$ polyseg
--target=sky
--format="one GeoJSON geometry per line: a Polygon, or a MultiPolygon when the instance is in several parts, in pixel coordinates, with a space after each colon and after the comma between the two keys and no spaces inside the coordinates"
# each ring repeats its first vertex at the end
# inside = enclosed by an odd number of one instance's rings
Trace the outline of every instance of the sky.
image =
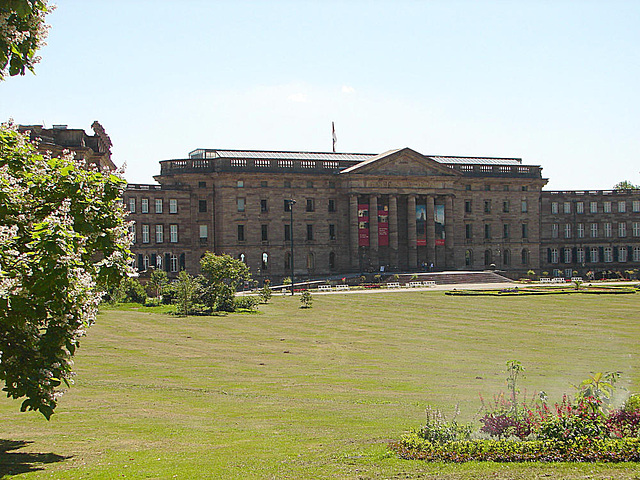
{"type": "Polygon", "coordinates": [[[59,0],[55,11],[47,17],[51,28],[36,74],[10,78],[0,84],[0,120],[26,124],[64,124],[91,132],[91,123],[98,119],[112,139],[114,163],[126,166],[125,176],[131,183],[153,183],[161,159],[186,158],[196,148],[314,151],[332,151],[331,121],[335,122],[338,152],[378,153],[407,146],[425,155],[437,155],[522,158],[524,164],[542,166],[548,190],[609,189],[623,179],[640,185],[640,168],[638,164],[640,115],[640,1],[540,0],[485,1],[333,0],[262,1],[228,0],[59,0]]]}

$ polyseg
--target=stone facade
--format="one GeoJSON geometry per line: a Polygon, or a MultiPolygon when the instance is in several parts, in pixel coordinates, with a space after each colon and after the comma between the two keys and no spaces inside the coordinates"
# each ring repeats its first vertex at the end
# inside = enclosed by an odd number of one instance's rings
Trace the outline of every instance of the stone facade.
{"type": "Polygon", "coordinates": [[[573,271],[583,276],[589,271],[596,273],[602,271],[622,272],[640,268],[640,190],[623,190],[621,191],[565,191],[543,192],[541,196],[541,241],[540,245],[541,269],[553,276],[572,276],[573,271]]]}
{"type": "Polygon", "coordinates": [[[43,153],[50,152],[53,157],[59,157],[65,149],[73,152],[76,159],[84,160],[87,165],[94,165],[102,169],[107,168],[115,171],[115,166],[111,158],[111,150],[112,142],[99,122],[95,121],[91,124],[95,135],[89,135],[82,129],[71,129],[64,125],[55,125],[51,128],[46,128],[41,125],[20,125],[18,128],[20,132],[29,134],[31,141],[37,141],[38,150],[43,153]]]}
{"type": "Polygon", "coordinates": [[[198,273],[200,257],[207,251],[229,254],[246,262],[255,277],[278,280],[291,273],[291,234],[294,242],[294,265],[296,278],[311,278],[353,272],[440,270],[481,270],[494,267],[519,276],[530,269],[538,271],[542,265],[540,228],[542,188],[546,183],[538,166],[523,165],[520,159],[445,157],[426,156],[407,148],[376,155],[331,153],[196,150],[186,159],[162,161],[157,185],[130,185],[124,197],[135,223],[136,241],[134,248],[138,268],[142,270],[154,265],[175,274],[183,268],[192,273],[198,273]],[[292,212],[287,208],[290,199],[296,200],[292,212]],[[157,201],[162,204],[161,214],[155,208],[157,201]]]}

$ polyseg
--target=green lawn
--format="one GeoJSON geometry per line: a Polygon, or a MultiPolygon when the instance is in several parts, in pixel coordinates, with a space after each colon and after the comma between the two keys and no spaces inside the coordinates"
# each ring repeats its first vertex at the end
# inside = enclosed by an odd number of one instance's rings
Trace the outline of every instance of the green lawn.
{"type": "Polygon", "coordinates": [[[445,478],[456,479],[479,478],[640,478],[640,464],[473,464],[453,465],[402,461],[387,453],[387,443],[423,421],[427,403],[449,412],[459,403],[462,420],[474,421],[480,405],[479,394],[489,397],[505,388],[505,361],[518,358],[528,370],[520,385],[531,393],[543,389],[555,400],[591,371],[622,370],[622,383],[632,391],[640,392],[640,295],[514,297],[449,297],[440,292],[396,292],[369,294],[314,295],[313,309],[299,309],[299,297],[276,297],[257,314],[180,318],[159,313],[106,310],[84,340],[76,358],[77,384],[63,397],[51,422],[34,413],[18,413],[19,402],[0,399],[0,474],[22,473],[18,478],[355,478],[445,478]]]}

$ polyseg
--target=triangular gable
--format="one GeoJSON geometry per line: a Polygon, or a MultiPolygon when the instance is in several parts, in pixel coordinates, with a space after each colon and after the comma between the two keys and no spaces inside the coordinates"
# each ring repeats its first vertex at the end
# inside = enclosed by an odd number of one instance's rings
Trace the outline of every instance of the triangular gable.
{"type": "Polygon", "coordinates": [[[340,174],[360,174],[394,176],[458,176],[462,174],[444,165],[409,148],[403,148],[386,152],[359,163],[341,171],[340,174]]]}

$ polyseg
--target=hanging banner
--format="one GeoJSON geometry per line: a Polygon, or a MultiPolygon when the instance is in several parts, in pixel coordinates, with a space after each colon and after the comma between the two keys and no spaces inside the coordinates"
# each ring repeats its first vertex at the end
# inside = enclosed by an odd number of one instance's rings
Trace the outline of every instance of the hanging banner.
{"type": "Polygon", "coordinates": [[[445,245],[445,205],[435,205],[435,245],[445,245]]]}
{"type": "Polygon", "coordinates": [[[426,225],[426,205],[421,205],[417,204],[416,207],[416,227],[417,237],[416,246],[427,246],[426,225]]]}
{"type": "Polygon", "coordinates": [[[389,246],[389,217],[388,206],[378,204],[378,246],[389,246]]]}
{"type": "Polygon", "coordinates": [[[359,246],[369,246],[369,204],[358,204],[358,224],[359,246]]]}

